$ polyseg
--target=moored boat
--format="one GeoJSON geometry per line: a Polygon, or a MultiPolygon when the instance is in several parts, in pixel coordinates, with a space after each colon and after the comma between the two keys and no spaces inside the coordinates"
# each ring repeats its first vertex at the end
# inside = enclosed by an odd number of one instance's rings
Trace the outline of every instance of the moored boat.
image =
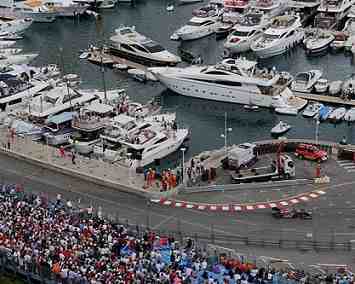
{"type": "Polygon", "coordinates": [[[281,135],[287,132],[291,129],[291,125],[287,124],[286,122],[280,121],[279,123],[274,126],[271,130],[271,134],[274,135],[281,135]]]}

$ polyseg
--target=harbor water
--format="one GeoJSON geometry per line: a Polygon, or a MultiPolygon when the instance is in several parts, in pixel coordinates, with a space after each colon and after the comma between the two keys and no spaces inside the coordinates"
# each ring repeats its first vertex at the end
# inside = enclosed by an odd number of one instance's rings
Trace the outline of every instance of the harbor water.
{"type": "MultiPolygon", "coordinates": [[[[40,56],[34,61],[34,65],[56,63],[63,66],[66,73],[79,73],[82,79],[82,87],[99,89],[103,89],[103,80],[99,67],[79,58],[79,51],[87,48],[90,43],[99,46],[106,42],[115,29],[122,25],[134,25],[137,31],[150,37],[160,43],[170,51],[176,53],[179,46],[203,58],[204,62],[213,64],[222,59],[223,49],[223,41],[217,41],[214,35],[199,40],[182,43],[171,41],[170,36],[174,31],[190,19],[193,8],[199,7],[201,3],[193,5],[179,6],[176,3],[174,12],[166,12],[167,1],[161,0],[137,0],[135,5],[123,4],[119,5],[113,9],[100,11],[102,20],[95,20],[91,18],[69,19],[57,19],[55,23],[45,24],[34,24],[26,33],[26,37],[17,44],[27,51],[39,52],[40,56]]],[[[177,112],[178,121],[184,125],[190,127],[192,132],[188,156],[207,150],[224,146],[224,140],[221,136],[224,131],[224,113],[228,113],[228,126],[233,129],[228,135],[228,144],[235,144],[247,141],[270,139],[270,130],[280,119],[292,125],[292,129],[285,135],[290,138],[314,138],[316,125],[314,120],[305,119],[300,114],[296,117],[286,116],[281,116],[264,109],[257,112],[247,112],[239,105],[194,99],[177,95],[167,90],[158,83],[148,83],[144,84],[134,81],[124,72],[105,69],[105,79],[107,88],[126,88],[129,95],[134,101],[145,102],[155,96],[161,95],[161,101],[165,110],[172,110],[177,112]]],[[[305,71],[313,69],[321,69],[328,80],[336,80],[348,78],[355,71],[351,56],[346,56],[342,53],[336,54],[329,54],[319,57],[307,58],[302,47],[298,47],[286,55],[260,61],[260,66],[275,67],[279,70],[289,71],[293,75],[300,71],[305,71]]],[[[355,143],[354,126],[343,123],[336,125],[326,122],[320,124],[319,133],[319,140],[326,140],[339,141],[344,135],[348,142],[355,143]]],[[[179,159],[176,153],[174,159],[179,159]]]]}

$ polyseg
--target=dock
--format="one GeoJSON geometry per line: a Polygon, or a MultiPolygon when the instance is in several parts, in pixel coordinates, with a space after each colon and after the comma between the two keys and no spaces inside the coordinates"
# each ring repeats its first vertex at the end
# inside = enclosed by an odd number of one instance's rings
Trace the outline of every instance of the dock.
{"type": "Polygon", "coordinates": [[[355,105],[355,100],[346,100],[342,99],[339,97],[327,95],[323,95],[311,93],[308,93],[294,92],[294,95],[301,98],[312,101],[314,101],[331,104],[339,104],[341,105],[354,107],[355,105]]]}

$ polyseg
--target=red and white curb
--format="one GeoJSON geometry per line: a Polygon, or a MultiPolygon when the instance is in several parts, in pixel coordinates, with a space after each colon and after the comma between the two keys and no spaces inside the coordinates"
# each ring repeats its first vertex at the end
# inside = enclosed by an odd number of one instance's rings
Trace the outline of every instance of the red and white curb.
{"type": "Polygon", "coordinates": [[[184,201],[172,200],[164,198],[158,199],[151,199],[152,203],[158,204],[175,208],[181,208],[202,210],[215,211],[231,211],[235,212],[246,211],[250,211],[260,209],[269,209],[275,207],[285,207],[294,205],[302,202],[306,202],[317,198],[327,193],[325,191],[315,190],[316,191],[309,192],[285,199],[272,202],[264,202],[249,204],[209,204],[192,202],[184,201]]]}

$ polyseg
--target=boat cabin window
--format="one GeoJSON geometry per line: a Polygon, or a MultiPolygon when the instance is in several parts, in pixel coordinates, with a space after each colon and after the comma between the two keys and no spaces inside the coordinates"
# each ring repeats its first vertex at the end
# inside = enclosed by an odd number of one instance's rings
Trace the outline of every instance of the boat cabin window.
{"type": "Polygon", "coordinates": [[[152,53],[161,52],[165,50],[162,46],[154,42],[151,42],[143,44],[144,48],[145,48],[150,52],[152,53]]]}
{"type": "Polygon", "coordinates": [[[147,53],[147,50],[140,46],[136,44],[131,45],[132,47],[142,52],[147,53]]]}
{"type": "Polygon", "coordinates": [[[309,75],[306,73],[300,73],[302,74],[298,74],[295,79],[296,79],[296,82],[308,82],[309,78],[309,75]]]}
{"type": "Polygon", "coordinates": [[[249,32],[235,30],[232,34],[233,36],[237,36],[244,37],[248,36],[249,32]]]}
{"type": "Polygon", "coordinates": [[[204,24],[204,22],[199,23],[201,22],[197,22],[189,21],[187,24],[187,25],[192,26],[200,26],[204,24]]]}
{"type": "Polygon", "coordinates": [[[168,140],[168,139],[166,136],[162,138],[155,142],[154,144],[158,144],[168,140]]]}
{"type": "Polygon", "coordinates": [[[279,38],[279,35],[269,34],[265,34],[264,37],[265,39],[270,40],[274,40],[279,38]]]}
{"type": "Polygon", "coordinates": [[[139,130],[145,129],[152,126],[151,125],[150,123],[147,123],[138,128],[141,129],[139,130]]]}
{"type": "Polygon", "coordinates": [[[19,103],[21,103],[22,99],[20,98],[13,100],[8,103],[9,105],[13,105],[19,103]]]}
{"type": "Polygon", "coordinates": [[[135,52],[134,51],[129,45],[125,44],[121,44],[121,48],[123,48],[129,51],[135,52]]]}
{"type": "Polygon", "coordinates": [[[212,21],[208,21],[206,22],[202,25],[206,26],[214,24],[214,22],[212,21]]]}
{"type": "Polygon", "coordinates": [[[229,75],[227,72],[214,70],[212,71],[205,72],[205,74],[214,75],[229,75]]]}
{"type": "Polygon", "coordinates": [[[293,29],[287,36],[288,37],[293,36],[295,32],[293,29]]]}
{"type": "Polygon", "coordinates": [[[131,29],[127,28],[126,29],[122,29],[119,31],[121,35],[124,35],[132,33],[131,29]]]}

